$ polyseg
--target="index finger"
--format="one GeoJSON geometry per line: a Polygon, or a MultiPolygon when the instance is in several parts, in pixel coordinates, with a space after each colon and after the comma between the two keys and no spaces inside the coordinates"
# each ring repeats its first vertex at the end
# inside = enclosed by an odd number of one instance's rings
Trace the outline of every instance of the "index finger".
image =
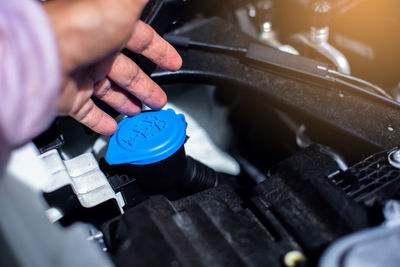
{"type": "Polygon", "coordinates": [[[159,35],[155,31],[152,27],[142,21],[139,20],[135,25],[130,38],[127,43],[126,48],[136,53],[143,55],[162,68],[171,71],[175,71],[179,69],[182,64],[182,60],[177,51],[166,41],[159,35]]]}

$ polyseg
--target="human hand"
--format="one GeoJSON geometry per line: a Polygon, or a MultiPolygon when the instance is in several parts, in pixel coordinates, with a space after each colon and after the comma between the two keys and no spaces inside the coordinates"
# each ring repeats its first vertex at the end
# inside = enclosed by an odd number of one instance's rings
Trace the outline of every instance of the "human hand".
{"type": "Polygon", "coordinates": [[[64,77],[64,85],[59,106],[59,114],[68,114],[98,133],[109,135],[115,132],[117,125],[114,119],[97,107],[91,99],[92,94],[122,113],[133,116],[141,111],[141,102],[155,109],[162,108],[166,102],[166,95],[135,63],[126,56],[120,53],[121,49],[125,47],[130,50],[146,57],[162,68],[172,71],[178,70],[182,62],[176,50],[164,40],[148,25],[138,19],[145,2],[141,0],[122,0],[117,2],[110,0],[77,0],[72,2],[56,1],[48,3],[45,7],[49,14],[52,21],[59,48],[64,77]]]}

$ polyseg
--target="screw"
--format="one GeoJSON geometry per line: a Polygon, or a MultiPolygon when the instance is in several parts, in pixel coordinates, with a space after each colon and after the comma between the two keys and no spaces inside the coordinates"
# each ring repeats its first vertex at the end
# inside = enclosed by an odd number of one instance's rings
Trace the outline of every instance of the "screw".
{"type": "Polygon", "coordinates": [[[393,158],[395,161],[400,163],[400,150],[398,150],[396,151],[395,152],[393,155],[393,158]]]}
{"type": "Polygon", "coordinates": [[[398,149],[396,149],[389,153],[388,157],[388,161],[393,167],[398,168],[400,169],[400,150],[398,149]]]}

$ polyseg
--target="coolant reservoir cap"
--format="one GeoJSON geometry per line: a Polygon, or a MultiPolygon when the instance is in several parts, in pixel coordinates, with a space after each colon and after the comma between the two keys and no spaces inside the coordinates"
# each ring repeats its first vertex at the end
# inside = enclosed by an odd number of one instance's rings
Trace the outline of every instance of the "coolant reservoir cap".
{"type": "Polygon", "coordinates": [[[123,120],[118,124],[118,128],[115,134],[111,137],[105,159],[108,163],[112,165],[129,163],[135,165],[144,165],[158,162],[167,158],[176,152],[184,143],[186,136],[186,129],[187,125],[184,115],[181,114],[177,115],[173,109],[167,109],[169,110],[151,111],[143,112],[133,117],[129,117],[123,120]]]}

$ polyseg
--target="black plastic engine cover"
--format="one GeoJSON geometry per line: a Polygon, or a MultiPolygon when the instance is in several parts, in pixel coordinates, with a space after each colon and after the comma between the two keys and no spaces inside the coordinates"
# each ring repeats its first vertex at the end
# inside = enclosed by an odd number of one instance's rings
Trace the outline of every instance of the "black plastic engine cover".
{"type": "Polygon", "coordinates": [[[342,189],[334,184],[328,177],[339,170],[336,164],[321,146],[311,146],[281,163],[267,180],[257,185],[251,193],[238,190],[226,184],[174,201],[170,201],[162,196],[151,197],[135,207],[128,210],[125,214],[106,223],[102,227],[106,242],[116,266],[282,266],[285,254],[293,250],[302,251],[307,257],[309,265],[315,265],[324,249],[332,242],[338,238],[352,232],[369,226],[366,207],[348,197],[342,189]]]}
{"type": "Polygon", "coordinates": [[[281,266],[281,258],[276,255],[283,255],[288,251],[300,248],[290,237],[278,240],[264,227],[238,196],[231,187],[225,185],[205,191],[196,195],[172,202],[161,196],[151,198],[122,216],[104,225],[103,229],[108,245],[111,249],[116,266],[281,266]]]}
{"type": "Polygon", "coordinates": [[[329,155],[325,154],[322,146],[313,145],[282,162],[275,173],[268,179],[254,188],[252,201],[260,211],[265,221],[278,221],[298,243],[307,254],[315,259],[327,246],[338,237],[369,226],[367,210],[361,205],[348,198],[341,188],[335,186],[328,178],[332,174],[338,172],[338,167],[329,155]]]}

